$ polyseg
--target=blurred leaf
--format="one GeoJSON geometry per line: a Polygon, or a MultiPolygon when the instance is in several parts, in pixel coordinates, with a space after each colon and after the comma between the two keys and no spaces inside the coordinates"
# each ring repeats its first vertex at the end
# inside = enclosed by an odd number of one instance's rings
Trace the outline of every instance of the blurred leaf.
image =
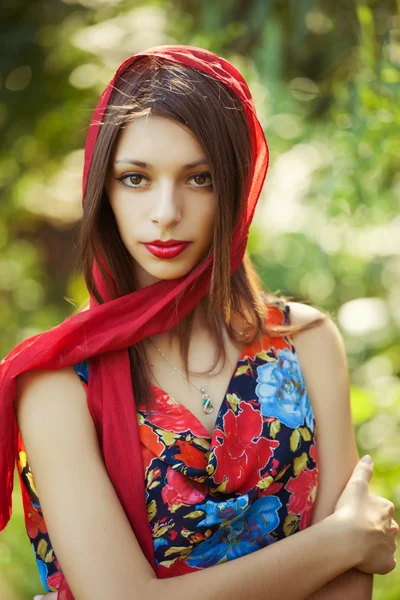
{"type": "Polygon", "coordinates": [[[372,394],[368,390],[353,386],[351,388],[351,404],[352,416],[354,424],[358,425],[370,419],[378,412],[378,408],[375,403],[372,394]]]}

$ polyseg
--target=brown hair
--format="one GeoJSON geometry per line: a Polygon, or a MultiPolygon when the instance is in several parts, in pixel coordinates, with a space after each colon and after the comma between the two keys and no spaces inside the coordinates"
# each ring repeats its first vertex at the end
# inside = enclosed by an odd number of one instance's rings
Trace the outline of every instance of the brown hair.
{"type": "MultiPolygon", "coordinates": [[[[273,336],[289,335],[320,322],[324,317],[304,326],[274,326],[265,322],[267,305],[279,299],[273,294],[263,296],[259,277],[246,253],[239,269],[230,276],[231,239],[236,225],[243,215],[250,178],[252,161],[249,129],[242,104],[232,91],[216,79],[192,68],[155,57],[141,57],[119,78],[114,89],[98,135],[88,176],[80,235],[80,259],[88,291],[100,303],[105,302],[93,281],[92,271],[93,259],[97,260],[111,297],[116,297],[134,292],[139,287],[132,268],[132,258],[122,241],[105,189],[105,184],[111,156],[121,129],[135,117],[150,114],[167,117],[185,125],[193,132],[209,159],[215,191],[218,200],[213,239],[208,255],[203,260],[212,253],[214,257],[210,289],[198,306],[218,347],[218,356],[225,364],[226,354],[222,332],[224,326],[232,339],[247,344],[265,334],[273,336]]],[[[132,379],[136,402],[149,400],[150,374],[142,341],[129,348],[132,379]]],[[[194,314],[192,312],[173,329],[179,338],[181,355],[185,370],[188,376],[188,350],[194,314]]]]}

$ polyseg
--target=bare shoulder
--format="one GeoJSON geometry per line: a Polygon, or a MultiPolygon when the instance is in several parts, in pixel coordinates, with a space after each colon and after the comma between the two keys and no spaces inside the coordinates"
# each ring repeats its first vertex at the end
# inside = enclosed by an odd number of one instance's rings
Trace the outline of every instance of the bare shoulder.
{"type": "Polygon", "coordinates": [[[15,403],[15,410],[17,421],[25,443],[29,443],[30,439],[34,440],[46,431],[50,437],[54,436],[58,443],[62,443],[61,429],[67,434],[67,429],[77,427],[79,431],[91,437],[92,441],[96,440],[94,425],[89,413],[85,391],[73,366],[55,370],[39,370],[29,371],[17,377],[17,387],[15,403]]]}
{"type": "Polygon", "coordinates": [[[62,391],[66,386],[75,388],[75,391],[79,390],[85,395],[84,391],[74,368],[71,366],[56,370],[30,370],[18,376],[16,380],[17,384],[17,391],[16,404],[21,405],[21,400],[31,391],[39,389],[43,392],[50,390],[58,389],[58,391],[62,391]]]}
{"type": "MultiPolygon", "coordinates": [[[[293,343],[300,362],[308,385],[319,390],[325,389],[331,384],[336,388],[340,380],[347,380],[347,362],[343,339],[337,326],[329,315],[312,306],[290,301],[289,305],[292,325],[306,325],[319,320],[314,326],[293,334],[293,343]]],[[[315,402],[319,401],[322,393],[315,392],[315,402]]]]}
{"type": "Polygon", "coordinates": [[[295,347],[298,354],[302,356],[301,360],[306,361],[308,356],[310,360],[319,362],[329,360],[339,361],[343,368],[347,368],[345,362],[345,350],[342,336],[337,326],[329,315],[314,307],[300,302],[288,302],[290,313],[290,321],[291,325],[300,326],[309,325],[310,327],[297,332],[292,335],[295,347]]]}
{"type": "Polygon", "coordinates": [[[323,312],[313,306],[298,302],[287,302],[290,310],[290,318],[291,324],[296,325],[302,325],[310,323],[315,320],[323,317],[327,319],[331,318],[323,312]]]}

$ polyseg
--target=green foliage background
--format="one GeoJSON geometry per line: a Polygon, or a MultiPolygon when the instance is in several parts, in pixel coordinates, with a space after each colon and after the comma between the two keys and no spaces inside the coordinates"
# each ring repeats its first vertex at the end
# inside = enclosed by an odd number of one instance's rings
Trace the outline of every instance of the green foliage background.
{"type": "MultiPolygon", "coordinates": [[[[372,490],[389,498],[399,507],[400,339],[400,215],[399,133],[400,115],[400,4],[394,0],[334,2],[330,0],[226,0],[134,2],[125,0],[6,1],[2,3],[0,30],[0,184],[2,195],[0,206],[0,350],[2,357],[23,338],[62,322],[85,299],[85,287],[76,264],[77,223],[80,215],[80,182],[84,140],[91,112],[101,91],[122,59],[149,46],[172,42],[207,47],[237,64],[250,84],[271,150],[270,170],[248,245],[266,287],[327,310],[338,324],[345,340],[352,382],[352,409],[360,453],[370,453],[376,462],[372,490]]],[[[13,518],[0,537],[0,600],[23,600],[42,590],[23,522],[19,485],[16,480],[13,518]]],[[[400,597],[400,577],[397,570],[386,576],[375,577],[374,600],[394,600],[400,597]]]]}

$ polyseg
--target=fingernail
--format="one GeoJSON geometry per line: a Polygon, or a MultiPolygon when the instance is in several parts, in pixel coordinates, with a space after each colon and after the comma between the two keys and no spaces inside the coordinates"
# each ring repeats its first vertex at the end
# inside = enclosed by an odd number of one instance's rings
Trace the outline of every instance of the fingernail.
{"type": "Polygon", "coordinates": [[[366,463],[368,464],[372,464],[373,462],[373,460],[371,456],[369,455],[364,455],[361,460],[361,461],[366,463]]]}
{"type": "Polygon", "coordinates": [[[36,595],[33,600],[41,600],[44,596],[42,595],[36,595]]]}

